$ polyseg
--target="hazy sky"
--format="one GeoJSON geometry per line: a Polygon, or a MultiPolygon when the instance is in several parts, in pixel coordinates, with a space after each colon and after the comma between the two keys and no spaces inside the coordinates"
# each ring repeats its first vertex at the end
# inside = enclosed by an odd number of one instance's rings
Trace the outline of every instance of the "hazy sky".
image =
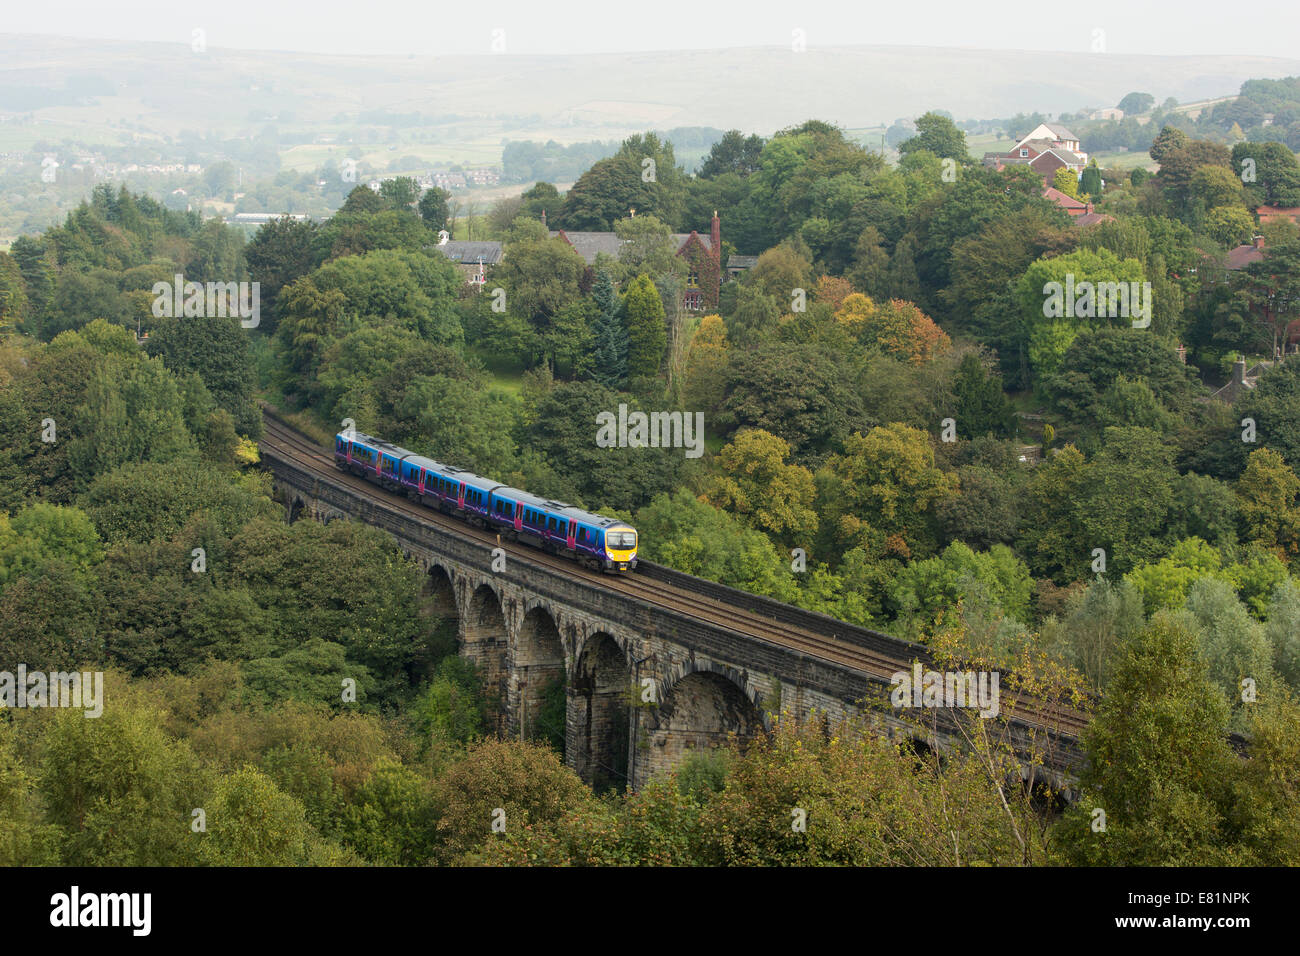
{"type": "Polygon", "coordinates": [[[491,52],[494,30],[504,30],[505,52],[534,54],[613,52],[762,45],[789,46],[793,29],[803,30],[809,51],[819,44],[897,44],[1090,52],[1100,29],[1106,52],[1130,54],[1252,54],[1295,57],[1300,29],[1300,3],[1295,0],[1181,0],[1063,3],[1046,0],[857,0],[706,2],[697,0],[458,0],[454,3],[411,0],[313,0],[296,4],[271,0],[66,0],[51,3],[5,0],[0,32],[190,43],[193,29],[205,29],[208,46],[342,53],[441,54],[491,52]]]}

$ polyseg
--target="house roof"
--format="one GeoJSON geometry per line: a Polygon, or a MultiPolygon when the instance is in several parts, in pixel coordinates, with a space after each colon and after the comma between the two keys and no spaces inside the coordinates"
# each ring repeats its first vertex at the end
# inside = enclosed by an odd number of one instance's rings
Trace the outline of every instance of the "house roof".
{"type": "Polygon", "coordinates": [[[1047,186],[1043,192],[1043,198],[1056,203],[1067,211],[1076,210],[1082,210],[1086,212],[1088,204],[1069,195],[1053,187],[1047,186]]]}
{"type": "Polygon", "coordinates": [[[1038,156],[1033,159],[1040,159],[1045,156],[1050,155],[1057,157],[1061,162],[1067,165],[1083,167],[1085,163],[1084,159],[1076,153],[1063,147],[1058,147],[1047,144],[1040,150],[1038,156]]]}
{"type": "Polygon", "coordinates": [[[1016,148],[1032,148],[1039,152],[1045,152],[1055,148],[1055,143],[1050,140],[1040,138],[1023,142],[1019,144],[1016,148]]]}
{"type": "Polygon", "coordinates": [[[1273,218],[1282,217],[1290,218],[1294,221],[1300,221],[1300,207],[1288,207],[1261,205],[1255,210],[1262,223],[1263,222],[1273,218]]]}
{"type": "Polygon", "coordinates": [[[1252,263],[1262,260],[1264,256],[1263,250],[1255,245],[1247,243],[1236,247],[1229,251],[1227,255],[1227,268],[1231,270],[1241,269],[1252,263]]]}
{"type": "Polygon", "coordinates": [[[753,268],[758,262],[758,256],[734,254],[728,257],[727,269],[746,269],[753,268]]]}
{"type": "Polygon", "coordinates": [[[560,231],[549,232],[550,238],[564,238],[589,265],[594,262],[598,254],[604,253],[617,259],[624,242],[613,232],[560,231]]]}
{"type": "Polygon", "coordinates": [[[453,262],[465,264],[477,264],[481,258],[484,265],[494,265],[502,260],[502,243],[498,241],[449,241],[435,247],[440,252],[453,262]]]}
{"type": "Polygon", "coordinates": [[[712,251],[711,237],[697,232],[683,234],[672,234],[672,238],[676,241],[677,247],[679,254],[693,236],[698,239],[706,250],[712,251]]]}
{"type": "MultiPolygon", "coordinates": [[[[549,232],[551,238],[565,238],[589,266],[601,252],[617,259],[626,240],[620,239],[615,232],[596,232],[559,230],[549,232]]],[[[677,253],[681,251],[693,237],[699,241],[707,251],[712,251],[712,245],[710,236],[697,233],[671,234],[677,253]]]]}
{"type": "Polygon", "coordinates": [[[1092,225],[1107,221],[1114,221],[1115,217],[1108,214],[1093,212],[1087,212],[1073,218],[1073,225],[1083,227],[1092,225]]]}
{"type": "Polygon", "coordinates": [[[1056,135],[1061,140],[1067,140],[1078,141],[1079,137],[1066,127],[1058,124],[1047,123],[1043,124],[1056,135]]]}

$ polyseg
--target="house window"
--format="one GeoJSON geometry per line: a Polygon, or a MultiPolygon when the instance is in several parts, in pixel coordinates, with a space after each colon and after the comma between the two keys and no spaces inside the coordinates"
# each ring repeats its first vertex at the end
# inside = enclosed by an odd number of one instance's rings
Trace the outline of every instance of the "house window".
{"type": "Polygon", "coordinates": [[[1022,148],[1020,151],[1021,158],[1028,157],[1029,150],[1026,148],[1022,148]]]}

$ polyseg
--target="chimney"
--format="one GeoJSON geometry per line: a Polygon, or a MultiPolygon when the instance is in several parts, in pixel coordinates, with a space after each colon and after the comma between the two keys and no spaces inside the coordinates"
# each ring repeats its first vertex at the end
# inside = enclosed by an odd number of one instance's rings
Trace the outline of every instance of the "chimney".
{"type": "Polygon", "coordinates": [[[1253,236],[1252,243],[1256,249],[1264,249],[1264,237],[1262,234],[1253,236]]]}
{"type": "Polygon", "coordinates": [[[543,208],[541,215],[541,222],[544,227],[547,227],[547,215],[545,210],[543,208]]]}
{"type": "Polygon", "coordinates": [[[1246,362],[1245,359],[1238,359],[1234,365],[1233,382],[1240,385],[1245,385],[1246,362]]]}
{"type": "Polygon", "coordinates": [[[720,221],[717,210],[715,208],[711,223],[711,241],[713,256],[716,262],[720,264],[720,256],[721,252],[720,241],[720,221]]]}
{"type": "Polygon", "coordinates": [[[1186,363],[1186,347],[1180,343],[1176,350],[1178,356],[1181,363],[1185,365],[1186,363]]]}

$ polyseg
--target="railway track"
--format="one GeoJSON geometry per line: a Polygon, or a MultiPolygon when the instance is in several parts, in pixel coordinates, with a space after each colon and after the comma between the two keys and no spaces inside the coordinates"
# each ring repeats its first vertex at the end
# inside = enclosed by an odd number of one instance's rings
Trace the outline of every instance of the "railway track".
{"type": "MultiPolygon", "coordinates": [[[[832,635],[821,634],[776,620],[744,607],[638,574],[619,576],[592,571],[566,558],[522,545],[391,492],[335,466],[332,452],[276,417],[274,410],[265,407],[263,448],[356,491],[392,510],[505,549],[507,554],[528,563],[545,566],[626,595],[648,605],[686,615],[767,644],[795,650],[814,659],[835,663],[886,682],[899,671],[910,671],[914,659],[929,663],[925,653],[902,653],[918,649],[900,640],[900,655],[891,656],[832,635]]],[[[1051,705],[1017,694],[1002,692],[1002,709],[1026,723],[1072,739],[1088,724],[1089,715],[1077,709],[1051,705]]]]}

